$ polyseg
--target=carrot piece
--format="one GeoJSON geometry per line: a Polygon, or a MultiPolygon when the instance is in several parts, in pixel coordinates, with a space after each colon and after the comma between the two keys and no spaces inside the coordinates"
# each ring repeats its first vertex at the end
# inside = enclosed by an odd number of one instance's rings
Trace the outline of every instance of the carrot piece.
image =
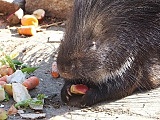
{"type": "Polygon", "coordinates": [[[36,28],[33,26],[22,26],[18,28],[17,29],[19,34],[23,35],[27,35],[32,36],[36,34],[36,28]]]}
{"type": "Polygon", "coordinates": [[[34,76],[31,77],[25,80],[22,84],[29,90],[33,89],[34,88],[39,85],[40,80],[38,80],[40,79],[34,76]]]}
{"type": "Polygon", "coordinates": [[[52,69],[51,73],[52,77],[57,78],[60,76],[58,71],[57,64],[58,63],[54,62],[52,64],[52,69]]]}
{"type": "Polygon", "coordinates": [[[70,88],[70,92],[76,94],[84,94],[88,91],[88,87],[86,85],[80,84],[76,84],[78,85],[72,85],[70,88]]]}

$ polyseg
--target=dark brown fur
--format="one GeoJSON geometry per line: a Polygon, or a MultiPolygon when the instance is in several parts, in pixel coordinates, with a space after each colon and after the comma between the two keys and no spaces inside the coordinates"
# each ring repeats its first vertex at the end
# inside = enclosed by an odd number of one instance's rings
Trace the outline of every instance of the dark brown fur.
{"type": "Polygon", "coordinates": [[[90,0],[75,0],[75,2],[72,15],[67,26],[65,37],[60,46],[57,61],[58,67],[60,74],[65,80],[65,84],[62,89],[61,94],[62,100],[70,105],[78,106],[81,107],[86,106],[90,106],[101,101],[121,98],[131,94],[136,90],[148,90],[156,87],[160,85],[160,0],[90,0]],[[85,95],[73,95],[68,94],[68,90],[72,84],[83,84],[88,85],[89,89],[85,95]]]}

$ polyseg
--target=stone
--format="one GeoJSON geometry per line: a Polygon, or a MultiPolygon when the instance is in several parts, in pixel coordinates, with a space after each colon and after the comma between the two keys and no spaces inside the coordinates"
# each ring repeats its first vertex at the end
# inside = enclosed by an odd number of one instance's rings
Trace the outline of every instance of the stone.
{"type": "Polygon", "coordinates": [[[20,8],[24,9],[24,4],[25,0],[0,0],[0,7],[1,5],[0,9],[0,13],[3,13],[4,15],[8,15],[12,14],[20,8]]]}
{"type": "Polygon", "coordinates": [[[45,10],[46,14],[45,14],[46,16],[58,18],[63,19],[67,19],[73,6],[73,1],[75,0],[33,0],[35,1],[31,0],[26,0],[25,9],[27,14],[32,14],[33,12],[34,11],[38,9],[42,9],[45,10]]]}

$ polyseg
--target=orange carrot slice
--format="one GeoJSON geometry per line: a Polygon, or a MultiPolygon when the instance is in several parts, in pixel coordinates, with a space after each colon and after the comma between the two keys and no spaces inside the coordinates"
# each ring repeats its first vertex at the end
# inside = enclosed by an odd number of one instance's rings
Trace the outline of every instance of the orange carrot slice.
{"type": "Polygon", "coordinates": [[[36,17],[32,15],[24,15],[21,20],[21,24],[24,26],[28,26],[32,25],[36,27],[38,27],[38,21],[36,17]]]}
{"type": "Polygon", "coordinates": [[[40,80],[38,80],[40,79],[34,76],[31,77],[25,80],[22,84],[29,90],[33,89],[34,88],[39,85],[40,80]]]}
{"type": "Polygon", "coordinates": [[[33,26],[22,26],[18,28],[17,29],[19,34],[24,35],[32,36],[36,34],[36,28],[33,26]]]}

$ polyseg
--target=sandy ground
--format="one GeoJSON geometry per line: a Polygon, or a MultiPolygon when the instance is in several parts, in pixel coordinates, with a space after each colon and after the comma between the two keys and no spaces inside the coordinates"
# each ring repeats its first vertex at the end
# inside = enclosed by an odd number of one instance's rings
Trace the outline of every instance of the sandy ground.
{"type": "MultiPolygon", "coordinates": [[[[63,79],[59,78],[55,79],[50,75],[52,62],[56,59],[56,52],[59,45],[59,41],[63,38],[63,36],[65,29],[64,27],[56,27],[52,26],[41,32],[39,32],[34,36],[31,37],[21,36],[17,33],[16,27],[10,27],[6,29],[6,26],[0,20],[0,48],[4,48],[2,49],[9,54],[11,52],[20,52],[18,59],[30,65],[40,67],[32,74],[40,78],[40,84],[37,88],[30,91],[29,92],[32,97],[35,97],[39,93],[43,93],[49,97],[45,100],[44,108],[41,112],[46,113],[46,117],[42,119],[45,120],[52,119],[56,116],[61,116],[60,120],[76,120],[82,119],[87,120],[107,120],[105,119],[114,120],[156,120],[160,119],[160,98],[159,100],[160,92],[160,88],[155,90],[141,93],[137,93],[133,95],[127,97],[120,100],[101,103],[92,107],[81,109],[67,106],[62,103],[60,97],[60,91],[63,85],[63,79]]],[[[3,104],[6,111],[11,105],[15,103],[11,98],[9,102],[1,102],[0,104],[3,104]]],[[[23,120],[18,114],[14,116],[9,116],[8,120],[23,120]]],[[[26,110],[26,113],[31,112],[35,112],[30,110],[26,110]]],[[[57,117],[56,120],[59,120],[57,117]]]]}

